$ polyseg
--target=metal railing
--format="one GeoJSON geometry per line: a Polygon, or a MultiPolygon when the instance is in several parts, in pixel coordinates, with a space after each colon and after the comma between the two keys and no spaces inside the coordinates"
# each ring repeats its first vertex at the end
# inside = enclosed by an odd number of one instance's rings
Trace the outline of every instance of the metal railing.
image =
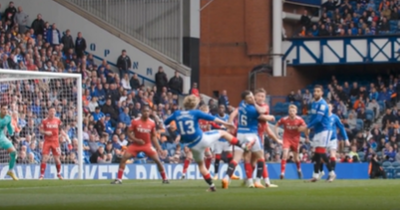
{"type": "Polygon", "coordinates": [[[182,0],[83,0],[66,0],[78,6],[82,9],[120,30],[152,48],[153,48],[170,58],[182,64],[183,22],[183,9],[182,0]]]}

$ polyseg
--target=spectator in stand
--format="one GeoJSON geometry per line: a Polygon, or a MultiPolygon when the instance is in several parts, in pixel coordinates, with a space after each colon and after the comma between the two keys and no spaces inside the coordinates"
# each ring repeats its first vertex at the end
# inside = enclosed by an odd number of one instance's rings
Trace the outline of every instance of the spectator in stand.
{"type": "Polygon", "coordinates": [[[123,113],[122,111],[119,115],[119,122],[122,123],[124,123],[128,128],[131,124],[131,119],[129,115],[129,107],[125,107],[123,113]]]}
{"type": "Polygon", "coordinates": [[[116,123],[118,120],[118,112],[115,108],[112,103],[112,99],[110,98],[108,98],[106,102],[106,104],[104,104],[102,108],[102,112],[106,115],[110,115],[111,119],[111,123],[112,125],[116,125],[116,123]]]}
{"type": "Polygon", "coordinates": [[[174,77],[170,78],[168,85],[170,90],[173,94],[175,94],[179,95],[183,93],[183,80],[181,76],[180,76],[178,71],[175,71],[175,73],[174,77]]]}
{"type": "Polygon", "coordinates": [[[287,98],[289,102],[295,102],[296,100],[294,91],[291,91],[287,98]]]}
{"type": "Polygon", "coordinates": [[[294,97],[295,101],[296,102],[297,102],[301,103],[302,101],[302,95],[301,90],[298,90],[294,97]]]}
{"type": "Polygon", "coordinates": [[[218,105],[223,105],[225,106],[225,110],[228,114],[229,112],[229,105],[230,107],[229,99],[227,95],[227,91],[225,90],[223,90],[218,100],[218,105]]]}
{"type": "Polygon", "coordinates": [[[17,10],[14,6],[14,3],[11,1],[10,1],[8,6],[3,14],[2,20],[3,18],[5,22],[9,22],[10,23],[9,25],[11,28],[14,24],[14,19],[16,12],[17,14],[17,10]]]}
{"type": "Polygon", "coordinates": [[[199,92],[197,83],[193,83],[191,89],[189,90],[189,94],[192,94],[198,97],[200,97],[200,93],[199,92]]]}
{"type": "Polygon", "coordinates": [[[379,104],[378,104],[376,99],[372,99],[368,104],[366,108],[367,110],[371,110],[375,113],[374,114],[375,119],[377,119],[379,115],[380,111],[380,109],[379,104]]]}
{"type": "Polygon", "coordinates": [[[77,37],[75,43],[75,52],[78,58],[81,58],[83,56],[87,46],[86,44],[86,40],[82,37],[82,33],[80,32],[78,32],[77,37]]]}
{"type": "Polygon", "coordinates": [[[308,15],[308,11],[306,10],[304,10],[302,15],[300,19],[300,24],[308,29],[310,28],[312,22],[311,21],[310,17],[308,15]]]}
{"type": "Polygon", "coordinates": [[[155,76],[155,82],[157,87],[157,91],[161,91],[163,88],[164,87],[168,87],[168,80],[167,76],[164,71],[162,66],[159,66],[158,71],[155,76]]]}
{"type": "Polygon", "coordinates": [[[394,162],[396,159],[396,152],[391,145],[389,145],[387,150],[384,153],[387,161],[392,162],[394,162]]]}
{"type": "Polygon", "coordinates": [[[42,20],[42,15],[40,14],[38,14],[36,19],[32,22],[31,27],[34,31],[34,34],[35,36],[42,35],[42,37],[46,37],[44,35],[45,23],[43,19],[42,20]]]}
{"type": "Polygon", "coordinates": [[[26,27],[28,23],[28,18],[29,16],[25,13],[23,11],[22,7],[20,6],[19,5],[17,13],[15,13],[14,18],[14,23],[18,24],[18,32],[22,34],[24,34],[26,30],[26,27]]]}
{"type": "Polygon", "coordinates": [[[336,6],[333,0],[329,0],[325,2],[322,6],[322,8],[326,9],[324,10],[327,11],[334,11],[336,8],[336,6]]]}
{"type": "Polygon", "coordinates": [[[52,47],[58,46],[60,43],[61,39],[61,35],[58,29],[57,28],[55,23],[54,22],[50,30],[49,29],[47,33],[47,37],[46,41],[51,44],[52,47]]]}
{"type": "Polygon", "coordinates": [[[64,36],[61,38],[61,42],[63,45],[63,49],[62,49],[65,55],[66,54],[67,54],[70,49],[74,49],[75,48],[73,39],[70,33],[70,31],[71,30],[67,29],[64,36]]]}
{"type": "Polygon", "coordinates": [[[128,74],[129,77],[129,71],[132,65],[132,63],[130,57],[126,54],[126,50],[124,49],[119,57],[118,56],[117,63],[117,67],[119,70],[120,79],[121,78],[126,74],[128,74]]]}

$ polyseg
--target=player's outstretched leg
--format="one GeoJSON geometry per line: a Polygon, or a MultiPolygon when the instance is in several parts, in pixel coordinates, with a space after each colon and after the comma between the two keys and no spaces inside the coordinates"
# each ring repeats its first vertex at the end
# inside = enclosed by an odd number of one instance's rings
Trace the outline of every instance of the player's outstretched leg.
{"type": "Polygon", "coordinates": [[[204,159],[206,169],[209,170],[210,166],[211,166],[212,158],[212,154],[210,150],[210,148],[206,148],[205,153],[205,161],[204,159]]]}
{"type": "Polygon", "coordinates": [[[126,165],[127,160],[131,158],[132,156],[129,152],[125,152],[121,159],[119,166],[119,169],[117,175],[117,179],[115,179],[115,180],[110,183],[112,184],[122,184],[122,179],[123,175],[126,165]]]}
{"type": "Polygon", "coordinates": [[[13,171],[16,161],[17,157],[17,153],[15,149],[12,145],[10,141],[10,143],[11,147],[8,149],[7,150],[9,153],[10,158],[9,163],[9,169],[7,173],[7,175],[11,177],[14,181],[18,181],[18,179],[14,172],[13,171]]]}
{"type": "Polygon", "coordinates": [[[237,146],[245,150],[245,151],[249,151],[255,143],[256,140],[255,139],[251,141],[247,142],[241,142],[235,137],[231,134],[226,131],[220,130],[219,131],[221,138],[222,138],[226,140],[232,145],[237,146]]]}

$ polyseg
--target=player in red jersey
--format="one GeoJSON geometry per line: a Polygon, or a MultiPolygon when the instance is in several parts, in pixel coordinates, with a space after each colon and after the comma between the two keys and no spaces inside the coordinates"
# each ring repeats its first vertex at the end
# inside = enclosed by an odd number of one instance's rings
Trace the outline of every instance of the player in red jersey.
{"type": "MultiPolygon", "coordinates": [[[[284,179],[286,164],[288,157],[289,151],[290,149],[293,153],[294,162],[296,163],[299,179],[303,178],[300,165],[299,152],[300,133],[297,129],[301,126],[306,126],[305,121],[301,117],[297,116],[297,107],[294,105],[289,105],[289,116],[284,117],[279,120],[275,127],[275,132],[278,133],[279,126],[284,126],[283,141],[283,153],[281,163],[281,172],[280,179],[284,179]]],[[[307,132],[306,135],[307,137],[307,132]]]]}
{"type": "MultiPolygon", "coordinates": [[[[183,147],[186,155],[186,158],[184,162],[182,174],[181,179],[185,179],[187,170],[193,158],[193,156],[190,149],[182,144],[181,147],[183,147]]],[[[199,125],[203,132],[209,131],[213,128],[218,129],[222,129],[219,125],[214,122],[207,121],[203,120],[199,120],[199,125]]],[[[211,164],[212,158],[212,154],[210,148],[206,148],[205,153],[205,165],[207,169],[209,169],[211,164]]],[[[209,113],[209,107],[206,105],[201,105],[199,109],[205,113],[209,113]]]]}
{"type": "Polygon", "coordinates": [[[161,154],[164,152],[158,142],[156,132],[156,126],[154,121],[149,118],[150,110],[149,106],[144,106],[141,111],[141,117],[135,119],[131,121],[131,126],[129,127],[127,132],[129,140],[132,142],[128,147],[123,156],[119,165],[119,171],[118,169],[117,179],[110,183],[113,184],[122,184],[122,178],[124,170],[126,165],[126,161],[131,158],[136,156],[138,153],[143,152],[156,163],[161,176],[163,180],[162,184],[163,183],[168,184],[169,182],[166,175],[164,167],[159,158],[157,152],[161,154]],[[156,148],[156,149],[152,146],[152,142],[156,148]]]}
{"type": "MultiPolygon", "coordinates": [[[[257,152],[260,154],[251,154],[251,166],[253,170],[247,175],[251,175],[255,168],[257,169],[256,177],[257,177],[253,187],[257,188],[274,187],[279,187],[276,185],[271,183],[269,177],[268,170],[266,162],[264,158],[264,150],[257,152]],[[262,185],[260,181],[262,177],[264,179],[265,185],[262,185]]],[[[280,144],[282,142],[272,131],[268,125],[267,121],[259,120],[258,129],[258,134],[262,142],[262,145],[264,145],[265,133],[272,139],[280,144]]],[[[264,107],[266,111],[264,114],[269,115],[270,110],[269,109],[269,105],[265,104],[266,96],[266,91],[262,88],[255,90],[255,100],[258,105],[264,107]]],[[[274,117],[271,121],[275,121],[274,117]]],[[[249,166],[246,167],[250,168],[249,166]]]]}
{"type": "MultiPolygon", "coordinates": [[[[278,187],[270,183],[269,177],[264,158],[263,150],[252,152],[245,152],[244,154],[242,149],[238,148],[235,149],[234,158],[232,162],[229,167],[236,167],[237,162],[239,162],[242,157],[244,158],[246,175],[246,180],[249,187],[266,188],[260,183],[259,179],[254,185],[252,182],[252,175],[256,165],[257,165],[257,169],[260,168],[260,170],[257,170],[257,177],[260,178],[263,177],[265,181],[265,187],[278,187]],[[251,180],[251,182],[248,181],[251,180]]],[[[263,123],[261,127],[259,123],[259,135],[262,135],[262,141],[264,134],[265,131],[269,134],[271,138],[280,143],[280,141],[269,128],[266,121],[274,121],[275,118],[271,115],[269,115],[269,108],[264,102],[266,97],[266,93],[264,89],[259,89],[255,91],[255,97],[254,99],[258,105],[263,106],[265,110],[265,118],[259,121],[263,123]]],[[[238,111],[237,109],[232,112],[230,117],[229,122],[237,121],[238,111]]],[[[230,173],[227,173],[227,175],[224,182],[229,178],[230,173]]],[[[235,130],[231,132],[236,132],[235,130]]]]}
{"type": "Polygon", "coordinates": [[[61,180],[63,179],[60,173],[61,169],[61,163],[60,159],[61,151],[59,144],[59,133],[67,138],[67,135],[61,129],[61,120],[55,116],[56,111],[54,107],[52,107],[48,110],[48,114],[47,118],[43,119],[39,131],[44,135],[44,139],[42,155],[42,159],[40,169],[40,176],[39,180],[43,180],[46,167],[46,164],[49,159],[50,150],[56,163],[57,177],[61,180]]]}

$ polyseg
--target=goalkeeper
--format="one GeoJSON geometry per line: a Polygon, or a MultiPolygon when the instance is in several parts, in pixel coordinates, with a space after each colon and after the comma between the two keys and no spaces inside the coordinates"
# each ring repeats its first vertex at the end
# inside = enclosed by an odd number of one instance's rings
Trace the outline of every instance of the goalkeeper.
{"type": "Polygon", "coordinates": [[[15,174],[14,175],[13,169],[15,165],[17,157],[17,153],[12,143],[7,138],[4,132],[5,127],[7,127],[8,132],[10,136],[12,136],[14,132],[14,130],[11,124],[11,116],[7,114],[8,110],[8,106],[7,105],[3,105],[1,106],[0,119],[0,149],[6,149],[10,156],[9,165],[9,169],[7,173],[7,175],[11,177],[13,180],[17,181],[18,179],[15,174]]]}

